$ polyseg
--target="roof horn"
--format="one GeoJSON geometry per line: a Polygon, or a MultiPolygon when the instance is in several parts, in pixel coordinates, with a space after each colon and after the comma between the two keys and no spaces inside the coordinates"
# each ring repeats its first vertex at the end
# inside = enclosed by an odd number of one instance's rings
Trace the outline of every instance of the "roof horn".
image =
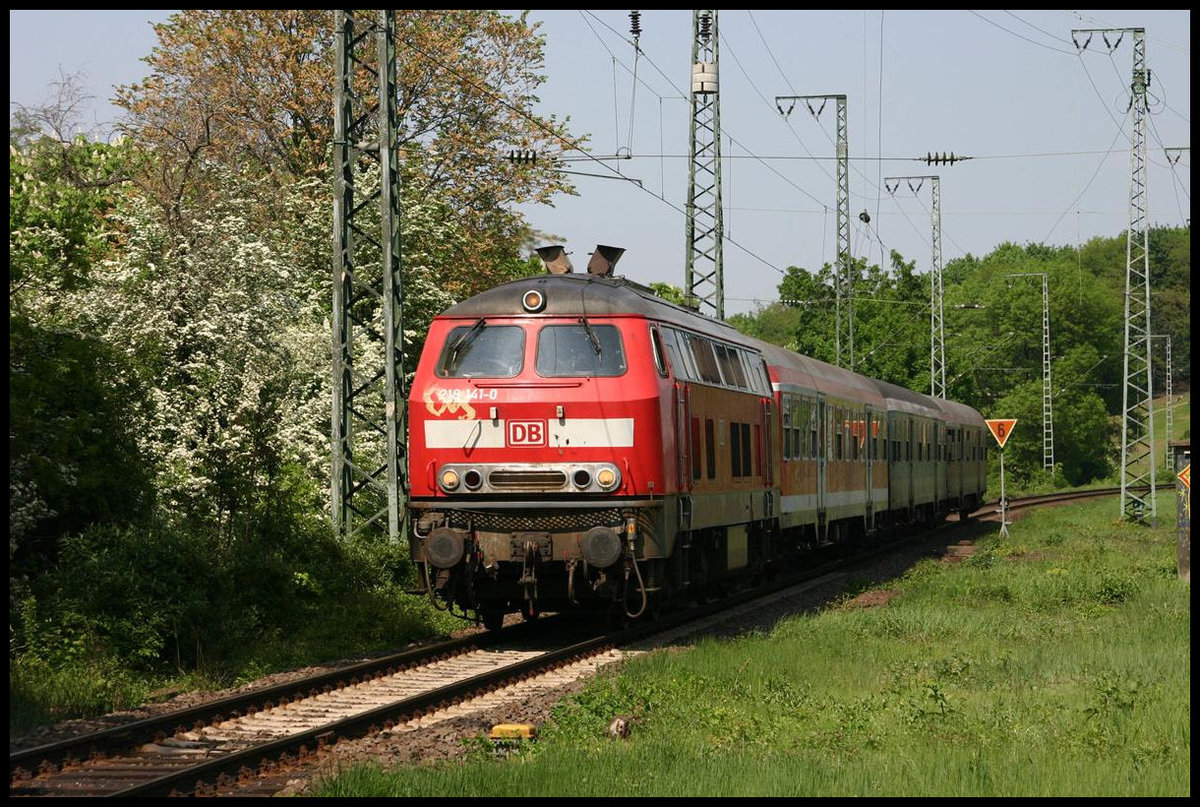
{"type": "Polygon", "coordinates": [[[552,245],[535,249],[538,255],[550,274],[564,274],[572,272],[572,265],[564,247],[560,245],[552,245]]]}
{"type": "Polygon", "coordinates": [[[597,245],[588,264],[587,270],[589,274],[604,277],[611,277],[616,264],[624,252],[624,248],[602,245],[597,245]]]}

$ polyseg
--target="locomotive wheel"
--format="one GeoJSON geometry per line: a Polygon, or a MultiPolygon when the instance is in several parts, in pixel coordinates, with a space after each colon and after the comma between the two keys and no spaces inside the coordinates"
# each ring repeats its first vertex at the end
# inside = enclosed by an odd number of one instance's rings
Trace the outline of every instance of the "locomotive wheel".
{"type": "Polygon", "coordinates": [[[713,582],[710,578],[710,565],[706,553],[702,550],[699,555],[698,569],[693,577],[693,594],[696,600],[700,604],[711,602],[715,597],[713,582]]]}
{"type": "Polygon", "coordinates": [[[522,604],[521,613],[524,621],[534,621],[540,616],[540,610],[534,602],[526,601],[522,604]]]}
{"type": "Polygon", "coordinates": [[[626,613],[623,604],[619,602],[613,602],[606,612],[606,626],[609,631],[613,631],[626,630],[632,622],[626,613]]]}
{"type": "Polygon", "coordinates": [[[497,631],[502,629],[505,613],[498,609],[485,609],[480,612],[481,619],[485,628],[490,631],[497,631]]]}

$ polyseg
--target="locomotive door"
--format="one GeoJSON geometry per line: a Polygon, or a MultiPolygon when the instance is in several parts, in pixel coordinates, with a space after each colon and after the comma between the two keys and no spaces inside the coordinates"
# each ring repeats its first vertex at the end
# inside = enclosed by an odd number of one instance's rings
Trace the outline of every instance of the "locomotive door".
{"type": "Polygon", "coordinates": [[[692,434],[690,413],[689,388],[687,384],[675,382],[675,437],[678,459],[677,466],[679,502],[679,528],[684,531],[690,530],[692,511],[689,492],[693,485],[692,458],[698,446],[692,444],[692,434]]]}

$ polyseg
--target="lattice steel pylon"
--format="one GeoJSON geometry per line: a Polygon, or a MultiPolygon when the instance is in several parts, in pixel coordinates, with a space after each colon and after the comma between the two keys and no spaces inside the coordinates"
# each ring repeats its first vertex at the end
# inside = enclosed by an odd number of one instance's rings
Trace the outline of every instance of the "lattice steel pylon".
{"type": "Polygon", "coordinates": [[[1072,38],[1079,50],[1084,50],[1095,34],[1100,34],[1111,54],[1126,33],[1131,33],[1133,41],[1133,66],[1129,112],[1131,122],[1129,220],[1127,235],[1127,256],[1123,366],[1121,475],[1121,513],[1132,520],[1156,525],[1155,458],[1153,429],[1151,327],[1149,273],[1146,126],[1146,94],[1149,78],[1145,55],[1145,32],[1143,28],[1072,29],[1072,38]],[[1120,34],[1115,43],[1109,41],[1108,34],[1120,34]],[[1078,38],[1087,35],[1081,46],[1078,38]]]}
{"type": "Polygon", "coordinates": [[[931,374],[931,397],[946,399],[944,328],[944,305],[942,267],[940,198],[940,181],[938,175],[923,175],[921,176],[889,177],[884,179],[886,189],[893,194],[900,180],[906,180],[914,195],[920,190],[924,180],[931,180],[931,192],[932,200],[931,211],[932,233],[931,256],[931,326],[930,330],[931,374]],[[914,187],[913,181],[919,183],[914,187]]]}
{"type": "Polygon", "coordinates": [[[336,64],[333,158],[333,362],[331,515],[336,532],[345,539],[368,530],[385,531],[391,541],[402,537],[406,426],[402,329],[402,277],[400,255],[400,191],[397,152],[395,21],[393,11],[377,11],[373,20],[365,16],[370,12],[335,11],[336,64]]]}
{"type": "Polygon", "coordinates": [[[1051,471],[1054,466],[1054,452],[1051,369],[1049,315],[1048,274],[1044,272],[1014,273],[1006,277],[1040,277],[1042,284],[1042,315],[1043,337],[1042,341],[1043,369],[1043,468],[1051,471]]]}
{"type": "Polygon", "coordinates": [[[686,262],[685,299],[702,313],[711,314],[722,320],[724,316],[723,274],[723,223],[721,195],[718,33],[716,10],[693,11],[691,99],[692,118],[689,141],[689,178],[686,213],[686,262]]]}
{"type": "Polygon", "coordinates": [[[779,102],[803,100],[815,118],[819,116],[826,100],[836,100],[837,122],[836,144],[837,156],[836,179],[836,217],[838,252],[838,273],[835,282],[836,314],[835,362],[838,366],[854,368],[854,292],[855,283],[854,266],[850,253],[848,171],[847,99],[846,94],[816,94],[818,95],[775,96],[776,103],[782,114],[787,115],[791,110],[784,111],[779,102]],[[821,108],[814,110],[811,105],[810,100],[822,100],[821,108]]]}

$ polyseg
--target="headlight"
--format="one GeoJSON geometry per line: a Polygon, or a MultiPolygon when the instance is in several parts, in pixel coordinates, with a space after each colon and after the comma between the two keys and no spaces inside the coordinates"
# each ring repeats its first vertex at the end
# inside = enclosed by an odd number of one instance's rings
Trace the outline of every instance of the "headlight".
{"type": "Polygon", "coordinates": [[[448,492],[456,489],[460,482],[459,474],[454,470],[450,469],[446,469],[441,472],[440,479],[440,485],[442,489],[448,492]]]}
{"type": "Polygon", "coordinates": [[[536,289],[532,289],[525,292],[522,298],[522,305],[525,310],[530,313],[536,313],[540,311],[545,307],[546,299],[542,292],[536,289]]]}
{"type": "Polygon", "coordinates": [[[619,481],[619,474],[614,468],[602,468],[596,472],[596,481],[602,490],[607,491],[614,489],[617,485],[619,481]]]}

